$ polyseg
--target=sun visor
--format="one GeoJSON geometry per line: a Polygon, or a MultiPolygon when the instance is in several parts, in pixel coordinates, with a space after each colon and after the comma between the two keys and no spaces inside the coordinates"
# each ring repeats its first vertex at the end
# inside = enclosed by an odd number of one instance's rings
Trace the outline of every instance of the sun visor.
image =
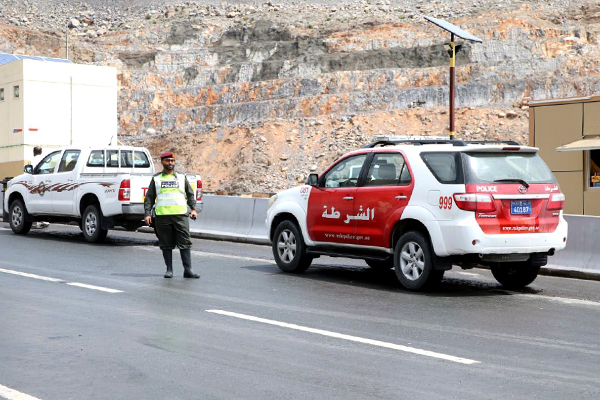
{"type": "Polygon", "coordinates": [[[578,140],[568,144],[556,148],[556,150],[560,152],[567,151],[574,151],[591,150],[600,149],[600,137],[589,137],[591,138],[586,138],[578,140]]]}

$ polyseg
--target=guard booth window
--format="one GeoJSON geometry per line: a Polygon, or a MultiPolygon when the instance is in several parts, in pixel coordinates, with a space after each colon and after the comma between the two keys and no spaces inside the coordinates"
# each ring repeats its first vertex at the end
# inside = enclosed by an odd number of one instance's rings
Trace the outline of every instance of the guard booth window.
{"type": "Polygon", "coordinates": [[[588,181],[591,187],[600,187],[600,149],[595,150],[589,150],[589,177],[588,181]]]}

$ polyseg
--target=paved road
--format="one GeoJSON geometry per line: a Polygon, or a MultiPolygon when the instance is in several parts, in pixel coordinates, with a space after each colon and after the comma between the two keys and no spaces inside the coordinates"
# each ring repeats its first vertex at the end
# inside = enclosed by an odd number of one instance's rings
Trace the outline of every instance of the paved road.
{"type": "Polygon", "coordinates": [[[77,228],[56,226],[24,236],[13,235],[5,223],[0,223],[0,398],[26,400],[25,394],[41,400],[84,399],[501,399],[600,399],[600,282],[541,277],[530,287],[518,293],[501,289],[486,270],[450,271],[437,292],[412,293],[399,288],[392,271],[379,274],[363,266],[363,262],[321,258],[303,275],[284,274],[273,264],[269,247],[221,242],[194,240],[193,262],[203,277],[199,281],[182,279],[180,263],[175,264],[176,279],[164,280],[161,255],[151,234],[111,232],[105,245],[85,244],[77,228]]]}

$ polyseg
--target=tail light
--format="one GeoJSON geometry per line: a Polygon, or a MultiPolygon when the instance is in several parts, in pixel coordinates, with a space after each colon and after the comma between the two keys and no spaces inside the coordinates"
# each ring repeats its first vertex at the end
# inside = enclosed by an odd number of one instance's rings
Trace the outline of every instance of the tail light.
{"type": "Polygon", "coordinates": [[[553,194],[551,195],[547,204],[547,210],[560,210],[564,209],[565,197],[566,196],[562,193],[557,193],[559,194],[553,194]]]}
{"type": "Polygon", "coordinates": [[[203,189],[202,182],[201,180],[197,180],[196,189],[196,199],[197,201],[201,201],[203,194],[203,189]]]}
{"type": "Polygon", "coordinates": [[[454,200],[457,207],[463,210],[469,211],[486,212],[492,212],[496,211],[496,209],[493,198],[490,194],[484,194],[470,193],[464,194],[454,194],[454,200]]]}
{"type": "Polygon", "coordinates": [[[129,201],[130,199],[130,191],[131,193],[130,184],[130,180],[128,179],[124,179],[121,183],[119,190],[118,199],[120,201],[129,201]]]}

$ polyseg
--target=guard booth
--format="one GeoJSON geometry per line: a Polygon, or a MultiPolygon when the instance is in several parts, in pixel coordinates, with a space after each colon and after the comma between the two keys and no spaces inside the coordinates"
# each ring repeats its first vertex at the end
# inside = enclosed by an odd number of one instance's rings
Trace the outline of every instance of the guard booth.
{"type": "Polygon", "coordinates": [[[589,97],[571,98],[535,101],[529,102],[530,123],[529,136],[530,144],[540,149],[539,153],[555,175],[562,190],[566,197],[564,214],[595,216],[600,216],[600,96],[589,97]]]}

